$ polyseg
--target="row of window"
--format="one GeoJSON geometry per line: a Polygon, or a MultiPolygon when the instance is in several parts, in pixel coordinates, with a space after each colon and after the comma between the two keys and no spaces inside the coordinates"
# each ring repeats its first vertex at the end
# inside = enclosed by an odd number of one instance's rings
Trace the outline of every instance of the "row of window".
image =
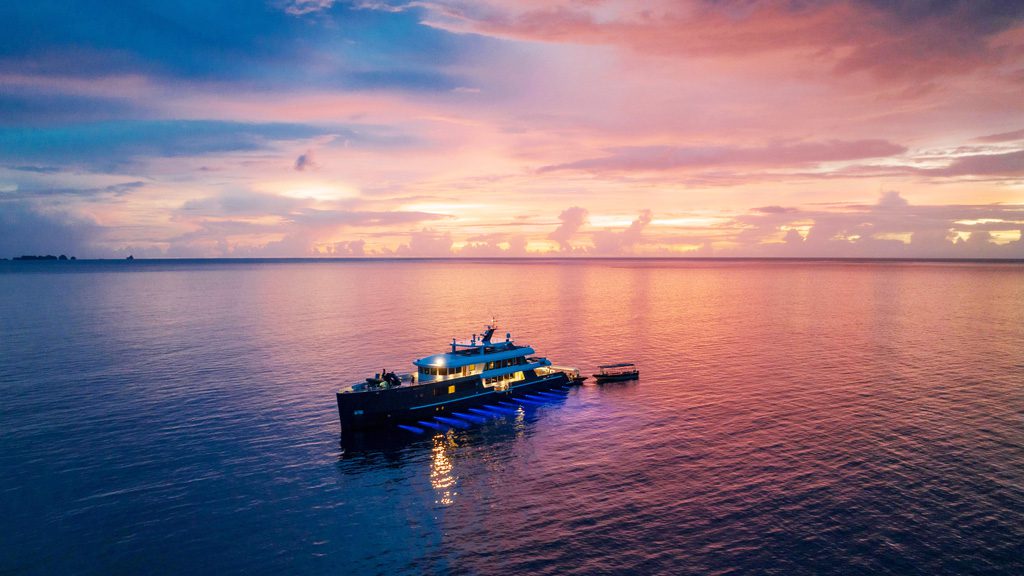
{"type": "Polygon", "coordinates": [[[524,364],[526,363],[526,358],[521,356],[510,359],[487,362],[484,369],[489,370],[524,364]]]}
{"type": "Polygon", "coordinates": [[[499,384],[521,381],[525,378],[522,371],[495,377],[482,379],[484,386],[493,386],[499,384]]]}
{"type": "Polygon", "coordinates": [[[476,366],[471,365],[469,366],[451,368],[445,367],[420,367],[418,372],[422,375],[441,376],[449,376],[459,374],[466,374],[468,369],[471,371],[476,366]]]}
{"type": "MultiPolygon", "coordinates": [[[[474,364],[460,367],[440,367],[428,366],[419,368],[419,373],[421,376],[445,377],[460,376],[467,376],[478,373],[478,369],[479,365],[474,364]]],[[[488,362],[483,365],[483,370],[490,370],[525,364],[527,361],[525,357],[510,358],[512,359],[499,360],[488,362]]]]}

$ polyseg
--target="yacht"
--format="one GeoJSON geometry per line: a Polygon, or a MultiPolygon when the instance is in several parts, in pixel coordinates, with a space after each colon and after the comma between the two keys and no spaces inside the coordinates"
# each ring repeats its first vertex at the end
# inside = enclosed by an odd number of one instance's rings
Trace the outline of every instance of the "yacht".
{"type": "Polygon", "coordinates": [[[493,341],[496,325],[492,323],[479,336],[475,334],[467,343],[452,339],[450,351],[414,360],[415,372],[403,374],[383,370],[364,381],[339,390],[336,395],[343,432],[405,422],[427,421],[448,415],[455,411],[479,405],[513,402],[525,395],[579,383],[584,379],[576,368],[553,366],[548,359],[534,356],[534,348],[514,343],[510,333],[506,333],[504,341],[493,341]]]}

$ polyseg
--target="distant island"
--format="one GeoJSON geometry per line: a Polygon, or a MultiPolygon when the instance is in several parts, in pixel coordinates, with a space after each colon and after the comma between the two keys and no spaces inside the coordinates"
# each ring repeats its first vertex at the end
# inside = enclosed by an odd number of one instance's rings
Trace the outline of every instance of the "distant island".
{"type": "Polygon", "coordinates": [[[56,260],[65,261],[69,260],[73,261],[78,259],[74,256],[69,257],[63,254],[59,256],[49,255],[24,255],[12,258],[16,261],[27,261],[50,260],[56,260]]]}
{"type": "MultiPolygon", "coordinates": [[[[68,256],[64,254],[57,256],[50,254],[45,255],[22,255],[13,257],[12,260],[17,261],[74,261],[78,259],[74,256],[68,256]]],[[[133,255],[129,255],[124,260],[131,261],[135,260],[133,255]]],[[[6,261],[8,258],[0,258],[0,260],[6,261]]]]}

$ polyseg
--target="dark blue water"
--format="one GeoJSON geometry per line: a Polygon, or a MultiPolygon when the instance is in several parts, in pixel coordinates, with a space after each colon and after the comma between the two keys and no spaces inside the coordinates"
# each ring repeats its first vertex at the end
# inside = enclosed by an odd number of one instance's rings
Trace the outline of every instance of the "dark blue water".
{"type": "Polygon", "coordinates": [[[1017,264],[669,261],[136,263],[0,262],[0,574],[84,573],[599,574],[605,573],[782,574],[1024,574],[1024,266],[1017,264]],[[383,367],[408,370],[411,359],[444,350],[451,337],[476,333],[491,316],[543,356],[590,371],[604,361],[637,361],[643,372],[639,382],[576,388],[568,398],[461,430],[416,435],[394,430],[342,448],[333,391],[383,367]]]}

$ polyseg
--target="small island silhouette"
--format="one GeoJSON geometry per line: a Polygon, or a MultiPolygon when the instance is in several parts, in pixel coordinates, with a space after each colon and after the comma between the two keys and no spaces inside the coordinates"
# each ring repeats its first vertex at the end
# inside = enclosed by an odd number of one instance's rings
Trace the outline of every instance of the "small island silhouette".
{"type": "Polygon", "coordinates": [[[59,257],[51,254],[46,255],[25,255],[14,257],[13,260],[18,261],[29,261],[48,260],[73,261],[78,259],[74,256],[69,257],[62,253],[59,257]]]}
{"type": "MultiPolygon", "coordinates": [[[[68,256],[64,254],[57,256],[50,254],[45,255],[27,255],[15,256],[10,260],[19,261],[74,261],[78,259],[74,256],[68,256]]],[[[129,255],[124,259],[128,261],[134,261],[135,259],[133,255],[129,255]]],[[[7,258],[0,258],[0,260],[7,260],[7,258]]]]}

